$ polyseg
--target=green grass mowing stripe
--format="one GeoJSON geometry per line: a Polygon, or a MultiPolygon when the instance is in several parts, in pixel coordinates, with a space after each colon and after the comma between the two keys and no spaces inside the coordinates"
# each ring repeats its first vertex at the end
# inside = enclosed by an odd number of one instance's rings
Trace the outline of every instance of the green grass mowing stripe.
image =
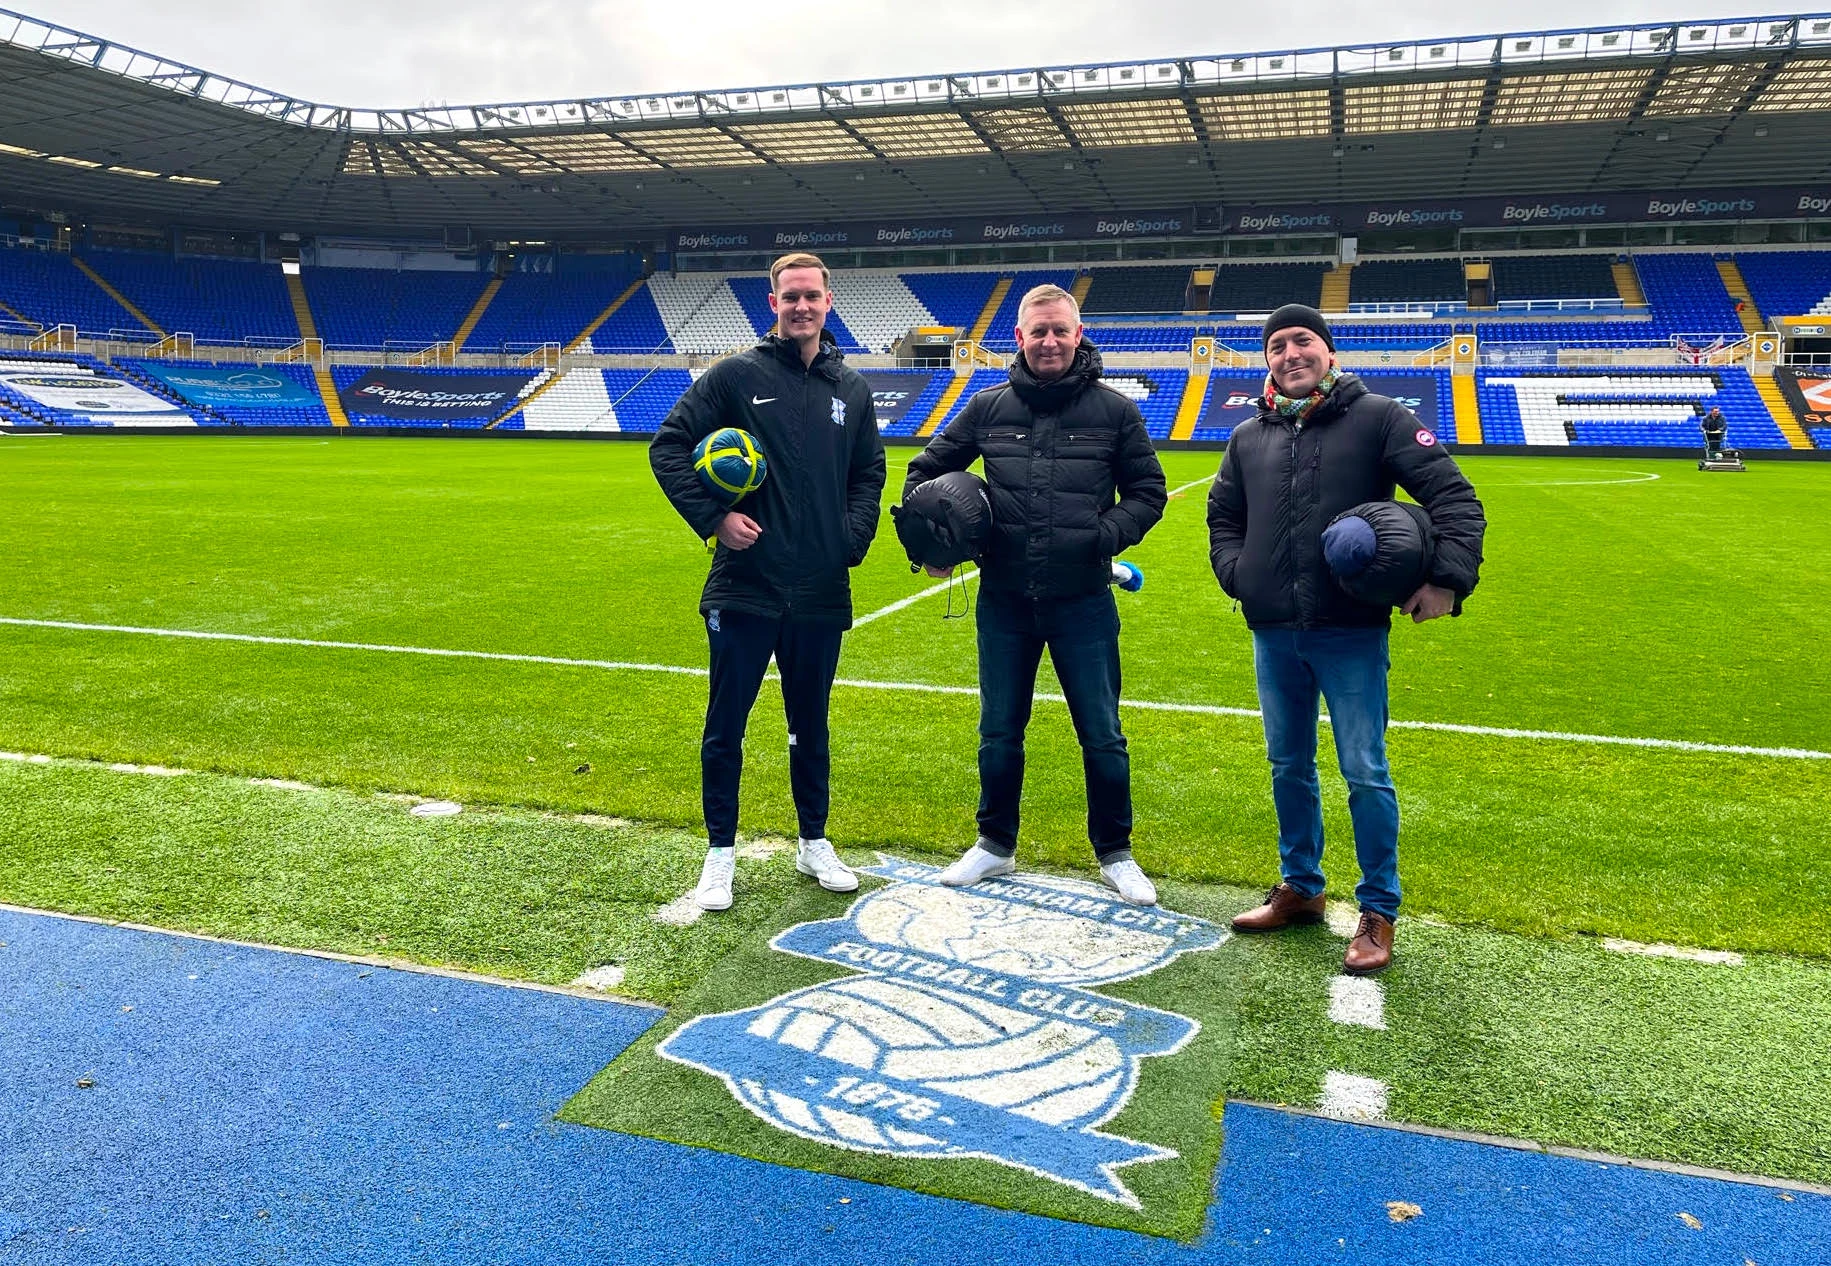
{"type": "MultiPolygon", "coordinates": [[[[617,445],[458,445],[433,441],[241,446],[195,437],[139,437],[133,442],[44,446],[11,467],[14,485],[58,531],[23,536],[0,562],[12,615],[650,662],[692,663],[705,653],[694,607],[705,556],[655,493],[640,447],[617,445]]],[[[1402,719],[1820,748],[1831,728],[1820,645],[1831,621],[1813,586],[1831,527],[1809,512],[1826,472],[1771,464],[1738,481],[1702,480],[1686,464],[1477,458],[1467,462],[1494,520],[1487,577],[1465,620],[1395,628],[1394,712],[1402,719]],[[1660,472],[1657,482],[1580,484],[1575,475],[1660,472]]],[[[254,658],[202,646],[139,651],[8,631],[0,674],[0,746],[283,775],[513,803],[550,804],[693,825],[700,689],[588,680],[568,670],[314,663],[277,647],[254,658]]],[[[1392,738],[1406,820],[1405,871],[1415,901],[1501,927],[1592,926],[1626,936],[1822,953],[1830,797],[1817,774],[1718,756],[1708,763],[1622,751],[1555,752],[1398,733],[1392,738]],[[1731,917],[1707,909],[1737,874],[1772,899],[1730,901],[1731,917]],[[1599,863],[1593,900],[1569,880],[1599,863]]],[[[1269,874],[1269,814],[1256,725],[1130,717],[1146,863],[1173,873],[1256,880],[1269,874]]],[[[957,848],[971,828],[971,701],[841,699],[838,823],[855,838],[957,848]]],[[[1123,597],[1127,694],[1229,708],[1254,704],[1248,638],[1207,573],[1199,486],[1173,501],[1165,523],[1132,555],[1148,572],[1145,592],[1123,597]]],[[[930,601],[862,628],[847,642],[846,677],[972,685],[973,633],[930,601]]],[[[1081,865],[1078,754],[1063,744],[1059,708],[1042,708],[1027,819],[1038,854],[1081,865]]],[[[790,830],[772,702],[754,724],[746,823],[790,830]]],[[[872,611],[919,589],[887,533],[854,579],[859,609],[872,611]]],[[[1213,454],[1166,454],[1172,487],[1213,473],[1213,454]]]]}
{"type": "Polygon", "coordinates": [[[1401,924],[1396,963],[1384,976],[1385,1031],[1328,1022],[1328,979],[1339,969],[1342,940],[1317,927],[1254,940],[1246,965],[1232,1097],[1312,1105],[1329,1069],[1376,1077],[1390,1087],[1388,1115],[1395,1120],[1821,1184],[1831,1178],[1831,1099],[1820,1071],[1831,1058],[1831,974],[1823,964],[1758,955],[1739,968],[1614,954],[1585,939],[1545,941],[1406,921],[1401,924]]]}

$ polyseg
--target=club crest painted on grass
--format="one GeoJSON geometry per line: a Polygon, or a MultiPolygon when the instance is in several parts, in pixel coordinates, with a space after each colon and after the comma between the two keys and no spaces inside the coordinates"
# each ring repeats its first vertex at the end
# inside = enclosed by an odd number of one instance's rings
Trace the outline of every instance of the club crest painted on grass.
{"type": "Polygon", "coordinates": [[[1180,1051],[1200,1029],[1192,1018],[1091,992],[1086,988],[1149,974],[1186,952],[1211,949],[1230,937],[1218,924],[1165,910],[1129,906],[1094,884],[1051,876],[1014,875],[961,890],[940,886],[936,867],[888,859],[864,872],[891,882],[858,898],[844,917],[793,926],[773,938],[772,949],[856,969],[861,973],[784,994],[759,1006],[692,1019],[659,1045],[659,1055],[719,1077],[746,1108],[777,1128],[836,1147],[914,1158],[980,1158],[1006,1164],[1135,1208],[1139,1202],[1117,1175],[1120,1167],[1176,1156],[1171,1150],[1098,1130],[1127,1104],[1137,1084],[1140,1059],[1180,1051]]]}

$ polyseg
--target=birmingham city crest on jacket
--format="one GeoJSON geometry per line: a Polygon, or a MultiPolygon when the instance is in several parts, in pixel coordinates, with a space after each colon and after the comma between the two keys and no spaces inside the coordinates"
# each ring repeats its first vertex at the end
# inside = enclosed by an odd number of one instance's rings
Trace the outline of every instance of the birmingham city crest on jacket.
{"type": "Polygon", "coordinates": [[[847,416],[847,410],[844,400],[836,397],[831,401],[831,419],[834,424],[842,427],[846,424],[847,416]]]}
{"type": "Polygon", "coordinates": [[[1190,1018],[1085,989],[1150,973],[1184,953],[1217,947],[1230,933],[1204,919],[1116,902],[1109,890],[1079,880],[1019,874],[961,890],[940,886],[936,867],[888,859],[863,871],[891,882],[857,899],[844,917],[789,927],[771,941],[773,949],[851,968],[860,973],[784,994],[759,1006],[692,1019],[662,1043],[657,1053],[720,1078],[747,1110],[779,1129],[833,1146],[909,1158],[980,1158],[1012,1166],[1133,1208],[1139,1203],[1117,1174],[1123,1166],[1171,1158],[1175,1151],[1098,1130],[1127,1104],[1137,1084],[1141,1059],[1175,1053],[1200,1030],[1190,1018]]]}

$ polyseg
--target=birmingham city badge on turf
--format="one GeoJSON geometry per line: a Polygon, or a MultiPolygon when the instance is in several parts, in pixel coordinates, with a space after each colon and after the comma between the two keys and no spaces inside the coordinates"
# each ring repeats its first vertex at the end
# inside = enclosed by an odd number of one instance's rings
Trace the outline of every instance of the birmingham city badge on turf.
{"type": "Polygon", "coordinates": [[[1180,1051],[1202,1027],[1196,1020],[1088,988],[1147,975],[1187,952],[1212,949],[1230,937],[1226,930],[1201,918],[1116,903],[1109,891],[1078,880],[1023,873],[958,890],[941,885],[937,868],[889,858],[863,871],[891,882],[859,899],[843,917],[794,925],[773,938],[772,949],[857,971],[738,1011],[694,1017],[659,1045],[660,1056],[718,1077],[745,1108],[775,1128],[835,1147],[908,1158],[979,1158],[1007,1165],[1134,1209],[1140,1204],[1118,1173],[1125,1166],[1174,1158],[1175,1150],[1099,1130],[1125,1107],[1138,1083],[1140,1060],[1180,1051]]]}
{"type": "Polygon", "coordinates": [[[722,505],[732,508],[762,484],[767,472],[766,462],[753,437],[744,430],[728,427],[716,431],[702,439],[693,451],[693,466],[705,490],[722,505]]]}

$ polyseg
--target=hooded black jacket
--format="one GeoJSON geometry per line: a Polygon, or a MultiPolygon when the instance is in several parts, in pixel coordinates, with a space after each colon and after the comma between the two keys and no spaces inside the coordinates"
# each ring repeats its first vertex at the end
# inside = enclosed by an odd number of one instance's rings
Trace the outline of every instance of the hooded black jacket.
{"type": "Polygon", "coordinates": [[[886,466],[869,384],[846,364],[832,336],[823,331],[820,354],[806,367],[795,342],[768,335],[757,347],[717,362],[689,387],[665,419],[649,449],[651,466],[665,495],[699,538],[711,538],[727,511],[704,490],[693,467],[693,449],[702,438],[723,427],[738,427],[752,434],[768,466],[763,484],[736,507],[762,527],[756,544],[737,552],[718,544],[701,598],[700,610],[727,609],[850,627],[852,612],[848,568],[862,561],[877,531],[886,466]]]}
{"type": "Polygon", "coordinates": [[[949,471],[964,470],[981,456],[992,499],[993,533],[981,570],[987,587],[1034,599],[1078,596],[1103,590],[1111,581],[1110,559],[1138,543],[1161,518],[1167,500],[1165,478],[1136,404],[1100,381],[1103,365],[1095,347],[1083,339],[1067,373],[1052,382],[1037,381],[1020,354],[1011,364],[1009,384],[980,391],[909,465],[904,498],[920,483],[949,471]]]}
{"type": "Polygon", "coordinates": [[[1396,400],[1370,393],[1354,375],[1343,375],[1324,402],[1302,424],[1264,410],[1234,430],[1208,501],[1211,564],[1223,590],[1239,602],[1252,629],[1388,625],[1391,608],[1356,601],[1334,581],[1322,556],[1321,533],[1338,514],[1363,502],[1392,500],[1396,484],[1422,505],[1432,520],[1435,550],[1428,582],[1452,591],[1459,607],[1477,584],[1485,525],[1484,513],[1471,485],[1436,437],[1396,400]]]}

